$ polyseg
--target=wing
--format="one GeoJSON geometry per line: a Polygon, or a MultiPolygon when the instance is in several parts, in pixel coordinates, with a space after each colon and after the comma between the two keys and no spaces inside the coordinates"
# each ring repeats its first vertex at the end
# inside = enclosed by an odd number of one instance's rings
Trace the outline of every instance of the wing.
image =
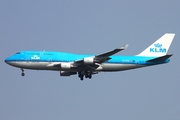
{"type": "MultiPolygon", "coordinates": [[[[123,47],[117,48],[111,51],[105,53],[90,57],[83,58],[83,59],[72,62],[66,63],[69,64],[64,66],[71,66],[71,69],[74,69],[80,71],[89,71],[93,72],[97,70],[100,70],[101,69],[101,65],[102,63],[107,61],[111,59],[110,56],[111,56],[121,51],[126,49],[128,46],[128,44],[124,45],[123,47]]],[[[63,63],[54,63],[47,66],[58,67],[63,66],[63,63]]]]}
{"type": "Polygon", "coordinates": [[[98,55],[95,56],[99,58],[107,57],[111,56],[121,51],[126,49],[129,45],[127,44],[122,47],[118,48],[117,48],[111,51],[98,55]]]}
{"type": "Polygon", "coordinates": [[[117,48],[111,51],[105,53],[90,57],[82,59],[82,60],[75,61],[74,64],[76,66],[81,68],[85,68],[89,70],[94,70],[98,68],[99,67],[101,66],[99,65],[111,59],[110,56],[111,56],[121,51],[126,49],[129,45],[127,44],[122,47],[118,48],[117,48]]]}

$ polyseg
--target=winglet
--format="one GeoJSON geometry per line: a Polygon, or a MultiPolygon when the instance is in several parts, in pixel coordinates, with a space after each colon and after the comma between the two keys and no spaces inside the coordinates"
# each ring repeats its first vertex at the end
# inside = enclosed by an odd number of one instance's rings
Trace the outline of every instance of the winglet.
{"type": "Polygon", "coordinates": [[[126,49],[129,45],[130,44],[125,44],[124,46],[119,49],[126,49]]]}

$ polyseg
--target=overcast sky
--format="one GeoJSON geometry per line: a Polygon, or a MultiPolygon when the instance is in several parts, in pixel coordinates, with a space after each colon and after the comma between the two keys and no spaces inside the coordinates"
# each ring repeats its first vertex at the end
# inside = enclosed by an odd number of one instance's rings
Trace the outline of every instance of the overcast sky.
{"type": "Polygon", "coordinates": [[[33,0],[1,0],[0,9],[0,101],[0,120],[93,120],[170,120],[180,120],[180,82],[179,63],[180,57],[179,48],[180,44],[179,40],[180,28],[180,0],[153,0],[149,1],[139,0],[134,1],[126,0],[122,1],[118,0],[109,1],[101,0],[79,0],[77,1],[73,0],[69,1],[65,0],[41,0],[37,1],[33,0]],[[21,77],[21,70],[10,66],[4,63],[4,59],[12,55],[18,51],[25,50],[41,50],[62,51],[76,53],[81,53],[100,54],[121,46],[127,43],[131,46],[116,55],[136,55],[142,51],[165,33],[175,33],[176,35],[168,53],[173,53],[170,63],[151,67],[121,72],[101,73],[94,75],[91,80],[87,79],[81,82],[77,76],[65,77],[60,77],[59,72],[49,71],[39,71],[25,70],[26,77],[21,77]]]}

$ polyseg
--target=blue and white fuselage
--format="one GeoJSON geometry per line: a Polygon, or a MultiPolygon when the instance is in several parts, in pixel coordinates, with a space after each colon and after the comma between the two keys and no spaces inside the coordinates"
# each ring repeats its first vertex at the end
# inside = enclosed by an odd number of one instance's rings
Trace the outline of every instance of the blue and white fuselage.
{"type": "Polygon", "coordinates": [[[167,52],[172,41],[174,37],[174,34],[166,34],[163,36],[146,49],[138,55],[132,56],[114,56],[116,53],[127,48],[128,44],[123,47],[115,49],[109,52],[104,53],[99,55],[83,54],[75,54],[62,52],[42,51],[21,51],[16,53],[16,54],[5,59],[5,62],[10,65],[16,67],[21,68],[22,72],[22,76],[24,76],[24,69],[41,70],[51,70],[60,71],[60,75],[63,76],[68,76],[79,73],[78,74],[78,75],[83,81],[83,77],[90,78],[92,77],[92,74],[95,74],[102,71],[120,71],[132,69],[149,66],[167,63],[171,60],[168,58],[172,56],[171,55],[167,55],[167,52]]]}
{"type": "MultiPolygon", "coordinates": [[[[36,51],[20,51],[22,52],[18,52],[14,55],[6,59],[5,62],[12,66],[21,68],[25,69],[44,70],[55,70],[60,71],[65,69],[58,67],[56,67],[52,66],[56,64],[69,63],[73,63],[74,61],[83,59],[83,58],[95,56],[96,55],[83,55],[75,54],[60,52],[36,51]]],[[[149,62],[146,62],[146,61],[157,57],[153,57],[133,56],[111,56],[111,59],[106,62],[102,63],[101,66],[96,69],[96,71],[118,71],[130,69],[139,67],[152,65],[156,64],[160,64],[169,62],[169,58],[165,61],[153,63],[149,62]]],[[[73,69],[70,71],[74,71],[78,72],[79,70],[77,69],[73,69]]]]}

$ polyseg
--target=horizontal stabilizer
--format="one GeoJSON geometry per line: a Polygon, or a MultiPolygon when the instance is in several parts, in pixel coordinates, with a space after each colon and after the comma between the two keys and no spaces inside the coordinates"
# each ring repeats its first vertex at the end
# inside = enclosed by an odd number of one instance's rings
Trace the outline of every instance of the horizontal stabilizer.
{"type": "Polygon", "coordinates": [[[149,60],[145,61],[148,62],[158,62],[165,61],[173,55],[172,53],[171,55],[167,55],[159,57],[149,60]]]}

